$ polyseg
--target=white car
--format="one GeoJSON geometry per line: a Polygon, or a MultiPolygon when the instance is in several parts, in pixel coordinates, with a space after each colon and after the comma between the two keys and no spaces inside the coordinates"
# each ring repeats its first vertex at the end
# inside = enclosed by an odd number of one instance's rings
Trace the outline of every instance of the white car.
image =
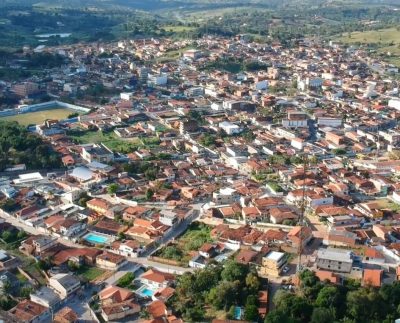
{"type": "Polygon", "coordinates": [[[283,269],[283,273],[287,273],[290,269],[288,266],[284,266],[283,269]]]}

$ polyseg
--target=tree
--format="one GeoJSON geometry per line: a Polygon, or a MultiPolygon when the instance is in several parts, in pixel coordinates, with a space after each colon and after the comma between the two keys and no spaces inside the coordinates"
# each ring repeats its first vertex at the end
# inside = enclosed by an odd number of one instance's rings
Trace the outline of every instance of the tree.
{"type": "Polygon", "coordinates": [[[29,298],[30,294],[34,291],[33,287],[29,286],[25,286],[21,288],[20,293],[20,297],[27,298],[29,298]]]}
{"type": "Polygon", "coordinates": [[[117,192],[119,188],[118,184],[114,183],[112,184],[110,184],[107,188],[107,192],[111,195],[117,194],[115,193],[117,192]]]}
{"type": "Polygon", "coordinates": [[[258,276],[254,273],[250,273],[248,274],[247,275],[245,281],[247,287],[254,292],[254,293],[258,291],[260,287],[260,282],[258,276]]]}
{"type": "Polygon", "coordinates": [[[264,323],[295,323],[295,321],[291,318],[290,318],[286,312],[280,310],[276,310],[276,309],[270,312],[269,312],[264,321],[264,323]]]}
{"type": "Polygon", "coordinates": [[[324,286],[319,292],[315,302],[315,305],[319,307],[329,308],[330,307],[335,307],[339,306],[340,300],[340,294],[337,287],[335,286],[324,286]]]}
{"type": "Polygon", "coordinates": [[[333,323],[335,319],[335,317],[333,309],[329,308],[315,307],[317,308],[314,308],[311,318],[311,323],[333,323]]]}
{"type": "Polygon", "coordinates": [[[232,305],[233,305],[238,296],[239,288],[239,282],[223,281],[216,286],[212,288],[207,296],[207,303],[212,304],[217,309],[228,309],[232,305]]]}
{"type": "Polygon", "coordinates": [[[230,319],[234,319],[235,317],[235,307],[233,304],[229,309],[229,310],[227,314],[227,318],[230,319]]]}
{"type": "Polygon", "coordinates": [[[11,285],[10,281],[7,279],[5,280],[3,280],[1,286],[1,291],[0,289],[1,295],[8,295],[10,292],[12,286],[11,285]]]}
{"type": "Polygon", "coordinates": [[[154,191],[152,189],[148,188],[146,191],[146,198],[147,200],[151,200],[152,199],[154,195],[154,191]]]}
{"type": "Polygon", "coordinates": [[[6,241],[4,242],[9,242],[12,238],[13,234],[8,230],[5,231],[1,233],[3,234],[1,234],[2,240],[6,241]]]}
{"type": "Polygon", "coordinates": [[[238,263],[232,260],[225,264],[224,268],[221,274],[222,279],[227,281],[231,281],[232,282],[237,280],[240,282],[244,282],[246,277],[248,273],[248,268],[246,265],[238,263]]]}
{"type": "Polygon", "coordinates": [[[20,230],[17,235],[18,240],[21,240],[27,236],[24,230],[20,230]]]}
{"type": "Polygon", "coordinates": [[[244,316],[245,320],[253,322],[256,321],[258,321],[259,317],[258,308],[256,305],[246,305],[244,311],[244,316]]]}
{"type": "Polygon", "coordinates": [[[72,271],[77,271],[80,267],[80,265],[75,262],[71,260],[69,260],[68,263],[68,268],[72,271]]]}

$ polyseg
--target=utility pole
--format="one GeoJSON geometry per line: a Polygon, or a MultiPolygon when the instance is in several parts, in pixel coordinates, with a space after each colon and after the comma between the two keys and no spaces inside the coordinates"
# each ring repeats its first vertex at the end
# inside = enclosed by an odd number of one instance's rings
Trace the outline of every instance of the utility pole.
{"type": "Polygon", "coordinates": [[[303,179],[302,197],[301,204],[301,208],[299,220],[300,230],[299,238],[298,253],[298,259],[297,272],[299,272],[303,269],[301,264],[303,247],[303,245],[302,247],[304,231],[303,233],[304,223],[304,219],[306,207],[305,200],[306,185],[305,184],[307,167],[308,161],[308,157],[305,153],[303,148],[303,179]]]}

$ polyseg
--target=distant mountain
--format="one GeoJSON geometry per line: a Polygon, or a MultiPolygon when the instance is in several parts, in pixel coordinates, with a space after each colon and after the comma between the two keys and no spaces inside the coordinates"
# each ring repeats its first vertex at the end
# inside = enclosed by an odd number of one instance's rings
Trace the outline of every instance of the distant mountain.
{"type": "Polygon", "coordinates": [[[0,6],[26,6],[51,7],[74,8],[96,8],[100,9],[115,8],[127,8],[135,10],[156,11],[179,9],[191,10],[192,9],[208,9],[226,7],[261,7],[273,9],[284,8],[288,6],[300,6],[300,8],[310,7],[331,6],[368,5],[389,5],[400,6],[400,0],[0,0],[0,6]]]}

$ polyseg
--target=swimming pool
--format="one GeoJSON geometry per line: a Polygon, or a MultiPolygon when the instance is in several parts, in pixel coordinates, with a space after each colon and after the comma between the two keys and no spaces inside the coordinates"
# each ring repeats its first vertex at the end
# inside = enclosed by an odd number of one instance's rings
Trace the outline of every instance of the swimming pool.
{"type": "Polygon", "coordinates": [[[106,236],[100,235],[94,233],[90,233],[85,236],[84,235],[84,240],[88,241],[89,243],[96,244],[105,244],[110,240],[106,236]]]}
{"type": "Polygon", "coordinates": [[[137,288],[136,293],[143,297],[152,297],[154,295],[155,291],[149,288],[145,285],[142,285],[138,290],[137,288]]]}
{"type": "Polygon", "coordinates": [[[234,312],[234,318],[237,320],[241,320],[242,315],[242,311],[241,307],[236,306],[234,312]]]}

